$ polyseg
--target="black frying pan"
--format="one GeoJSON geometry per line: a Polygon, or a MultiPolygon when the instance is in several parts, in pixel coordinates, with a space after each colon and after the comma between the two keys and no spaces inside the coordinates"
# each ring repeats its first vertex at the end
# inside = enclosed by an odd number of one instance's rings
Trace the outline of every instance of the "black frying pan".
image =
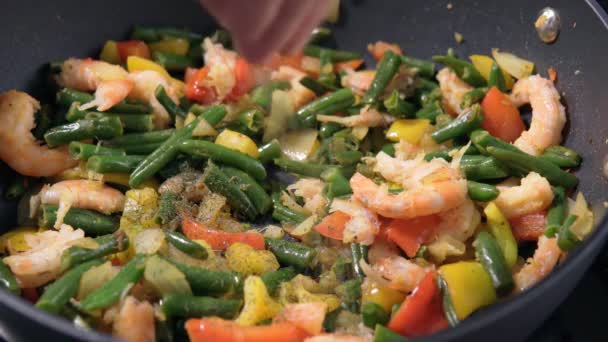
{"type": "MultiPolygon", "coordinates": [[[[538,72],[546,75],[547,68],[554,67],[558,72],[558,88],[563,93],[569,116],[566,145],[573,147],[583,155],[584,165],[577,173],[581,181],[580,188],[597,210],[601,220],[593,235],[546,279],[524,294],[495,305],[472,316],[457,327],[424,339],[429,341],[468,340],[519,341],[529,335],[562,301],[578,282],[608,238],[608,219],[601,210],[608,188],[608,181],[602,177],[602,164],[607,153],[608,123],[608,98],[604,85],[608,77],[608,65],[604,62],[608,53],[608,17],[595,1],[556,0],[549,3],[562,14],[562,31],[556,43],[546,46],[537,38],[533,23],[539,10],[547,5],[547,1],[516,0],[504,1],[443,0],[439,1],[371,0],[343,0],[341,22],[333,29],[339,46],[350,50],[363,51],[368,43],[379,39],[398,43],[410,55],[427,58],[434,54],[441,54],[452,45],[458,54],[464,56],[474,53],[489,53],[491,48],[497,47],[535,61],[538,72]],[[464,44],[456,46],[453,36],[454,31],[462,33],[465,39],[464,44]],[[448,2],[454,3],[451,11],[445,7],[448,2]]],[[[196,1],[158,0],[53,1],[21,0],[1,2],[0,9],[2,20],[0,60],[0,92],[15,88],[28,91],[42,101],[51,95],[44,85],[43,65],[49,61],[67,57],[96,55],[104,40],[125,38],[134,24],[167,25],[188,27],[195,31],[206,33],[214,27],[213,20],[200,9],[196,1]]],[[[108,335],[78,330],[65,320],[39,311],[21,299],[0,290],[0,335],[11,341],[26,341],[38,339],[53,341],[113,341],[108,335]]],[[[14,225],[16,212],[14,203],[0,201],[1,231],[14,225]]],[[[5,183],[11,172],[3,165],[0,169],[0,183],[5,183]]]]}

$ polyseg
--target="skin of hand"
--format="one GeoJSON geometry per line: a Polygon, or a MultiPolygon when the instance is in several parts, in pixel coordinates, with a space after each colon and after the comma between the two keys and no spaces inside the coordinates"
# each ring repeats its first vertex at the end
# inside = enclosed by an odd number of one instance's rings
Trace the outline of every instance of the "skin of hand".
{"type": "Polygon", "coordinates": [[[218,21],[224,27],[231,32],[236,49],[249,61],[255,63],[262,63],[267,62],[274,52],[287,55],[294,54],[300,51],[309,38],[310,34],[326,15],[330,1],[324,0],[200,0],[203,5],[218,21]]]}

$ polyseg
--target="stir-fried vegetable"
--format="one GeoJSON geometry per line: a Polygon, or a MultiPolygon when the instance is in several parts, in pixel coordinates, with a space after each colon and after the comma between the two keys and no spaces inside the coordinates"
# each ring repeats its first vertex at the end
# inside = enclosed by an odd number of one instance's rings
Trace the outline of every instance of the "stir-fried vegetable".
{"type": "MultiPolygon", "coordinates": [[[[398,341],[428,335],[458,324],[476,311],[510,297],[540,281],[593,230],[594,216],[581,192],[569,199],[582,158],[561,139],[566,122],[555,80],[532,74],[535,64],[494,48],[491,55],[470,55],[470,62],[457,58],[454,49],[428,60],[407,56],[399,45],[378,40],[367,47],[377,65],[366,65],[360,52],[325,47],[332,29],[317,28],[303,51],[292,56],[275,55],[267,66],[250,64],[233,49],[230,35],[222,29],[207,37],[180,28],[136,26],[129,41],[107,40],[98,60],[72,58],[51,63],[50,72],[58,87],[55,103],[40,104],[28,95],[14,90],[0,95],[0,159],[16,171],[5,190],[5,199],[16,202],[19,226],[0,235],[0,287],[48,311],[88,327],[100,327],[129,342],[141,339],[211,341],[273,341],[336,340],[374,336],[375,341],[398,341]],[[525,123],[518,107],[531,103],[530,125],[525,123]],[[435,62],[446,66],[436,74],[435,62]],[[539,247],[530,253],[524,243],[539,247]]],[[[339,1],[332,1],[332,17],[336,15],[339,1]]]]}

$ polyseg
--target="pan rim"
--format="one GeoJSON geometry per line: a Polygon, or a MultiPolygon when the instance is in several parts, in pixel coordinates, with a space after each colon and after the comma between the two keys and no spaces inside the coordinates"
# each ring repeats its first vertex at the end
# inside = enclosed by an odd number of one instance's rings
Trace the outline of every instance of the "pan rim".
{"type": "MultiPolygon", "coordinates": [[[[599,245],[604,244],[608,237],[608,214],[605,215],[595,227],[593,233],[587,238],[583,245],[571,254],[568,259],[546,278],[524,293],[515,297],[506,299],[497,305],[485,309],[482,313],[464,321],[456,327],[448,329],[433,335],[416,340],[430,341],[449,340],[461,338],[482,327],[487,325],[496,320],[503,319],[529,305],[543,295],[548,289],[567,277],[588,258],[595,258],[595,254],[600,250],[599,245]]],[[[102,341],[107,342],[118,341],[108,334],[96,331],[88,331],[77,328],[70,322],[62,318],[40,310],[22,298],[13,295],[5,291],[0,291],[0,302],[9,309],[22,315],[51,330],[56,331],[73,339],[89,341],[102,341]]],[[[596,0],[585,0],[586,4],[591,8],[604,27],[608,30],[608,15],[596,0]]],[[[2,323],[0,323],[0,335],[2,335],[2,323]]],[[[567,298],[559,298],[559,303],[567,298]]]]}

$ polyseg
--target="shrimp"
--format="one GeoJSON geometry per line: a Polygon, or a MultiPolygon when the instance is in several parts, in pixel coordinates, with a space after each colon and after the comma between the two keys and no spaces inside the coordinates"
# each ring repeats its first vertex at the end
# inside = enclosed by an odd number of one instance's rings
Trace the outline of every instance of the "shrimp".
{"type": "Polygon", "coordinates": [[[386,217],[406,219],[435,214],[458,207],[465,201],[467,194],[466,180],[462,176],[459,171],[450,167],[444,160],[434,159],[430,161],[423,161],[422,155],[412,160],[402,161],[391,157],[382,152],[377,155],[374,171],[378,172],[386,179],[402,185],[406,189],[397,194],[389,194],[387,185],[380,186],[357,172],[350,180],[350,184],[353,191],[353,198],[359,201],[372,211],[386,217]]]}
{"type": "Polygon", "coordinates": [[[16,171],[22,175],[34,177],[49,177],[54,176],[76,165],[77,161],[71,159],[66,146],[50,150],[47,145],[40,145],[30,131],[35,127],[34,113],[40,108],[40,103],[26,93],[13,90],[0,94],[0,158],[16,171]]]}
{"type": "Polygon", "coordinates": [[[119,191],[115,189],[98,182],[87,180],[66,180],[50,185],[45,185],[40,192],[41,204],[47,204],[60,205],[64,202],[71,202],[71,205],[77,208],[89,209],[101,212],[105,214],[111,214],[117,212],[122,211],[125,203],[125,196],[119,191]]]}
{"type": "Polygon", "coordinates": [[[142,101],[149,103],[152,108],[154,117],[154,123],[156,128],[165,128],[171,120],[169,114],[156,98],[155,93],[156,88],[160,85],[162,85],[166,91],[168,96],[176,103],[179,103],[179,99],[177,95],[178,91],[175,84],[169,81],[165,76],[158,72],[150,70],[144,71],[137,71],[129,73],[129,78],[133,85],[133,89],[129,95],[129,98],[142,101]]]}
{"type": "Polygon", "coordinates": [[[207,76],[203,82],[204,86],[215,88],[218,100],[221,101],[229,95],[236,84],[236,74],[235,76],[236,63],[238,56],[236,52],[227,50],[220,44],[214,44],[208,37],[203,42],[205,66],[209,68],[207,76]]]}
{"type": "Polygon", "coordinates": [[[369,88],[372,82],[375,77],[376,71],[374,70],[364,70],[360,71],[352,72],[341,78],[341,83],[343,87],[351,89],[355,93],[359,95],[363,95],[369,88]]]}
{"type": "Polygon", "coordinates": [[[538,246],[532,258],[529,258],[526,263],[518,272],[514,274],[514,278],[516,285],[516,291],[522,292],[547,276],[557,264],[562,253],[557,243],[557,238],[548,238],[542,235],[538,240],[538,246]]]}
{"type": "Polygon", "coordinates": [[[24,237],[30,249],[24,252],[7,257],[3,259],[4,263],[8,266],[15,275],[23,288],[33,288],[41,286],[58,277],[60,273],[60,262],[63,251],[73,245],[80,239],[84,238],[84,232],[80,229],[74,230],[70,225],[62,225],[58,231],[52,230],[48,230],[31,234],[26,234],[24,237]]]}
{"type": "Polygon", "coordinates": [[[305,203],[303,208],[312,213],[321,214],[327,204],[327,198],[323,194],[323,190],[325,186],[324,182],[318,179],[310,178],[303,178],[288,186],[288,190],[294,191],[294,194],[303,198],[305,203]]]}
{"type": "Polygon", "coordinates": [[[272,73],[271,79],[274,81],[289,81],[291,88],[288,92],[292,100],[294,108],[298,108],[312,101],[315,97],[315,93],[301,84],[300,80],[306,76],[304,72],[288,66],[280,66],[278,70],[272,73]]]}
{"type": "Polygon", "coordinates": [[[333,199],[330,209],[330,212],[341,211],[352,217],[345,225],[343,236],[343,243],[357,242],[366,245],[371,245],[374,241],[375,237],[378,233],[380,228],[380,223],[377,215],[360,205],[358,202],[352,200],[333,199]]]}
{"type": "Polygon", "coordinates": [[[152,305],[146,301],[138,302],[133,296],[128,296],[124,301],[117,315],[114,319],[113,328],[113,335],[119,339],[128,342],[152,342],[156,341],[155,330],[155,324],[154,309],[152,305]]]}
{"type": "Polygon", "coordinates": [[[481,216],[473,201],[466,199],[464,203],[457,207],[439,214],[440,222],[436,227],[430,228],[435,230],[436,237],[428,246],[429,251],[435,260],[441,262],[448,256],[454,256],[463,255],[466,250],[465,242],[474,234],[481,221],[481,216]]]}
{"type": "Polygon", "coordinates": [[[560,102],[560,96],[553,83],[553,82],[538,75],[534,75],[520,80],[515,84],[510,98],[517,107],[530,102],[532,108],[532,116],[530,128],[521,135],[513,144],[522,150],[533,155],[539,155],[549,146],[560,144],[562,130],[566,122],[566,118],[564,106],[560,102]]]}
{"type": "Polygon", "coordinates": [[[80,109],[84,110],[96,107],[98,111],[104,111],[110,108],[126,98],[133,88],[133,83],[128,78],[128,72],[121,67],[104,62],[90,59],[80,59],[70,58],[63,63],[57,80],[60,85],[82,91],[95,91],[95,99],[85,104],[81,104],[80,109]]]}
{"type": "Polygon", "coordinates": [[[201,172],[188,170],[180,173],[164,181],[158,189],[159,194],[170,193],[176,194],[192,202],[201,202],[202,199],[210,193],[203,180],[203,175],[201,172]]]}
{"type": "Polygon", "coordinates": [[[551,187],[547,179],[532,171],[525,177],[521,179],[521,185],[512,187],[499,187],[500,192],[495,201],[497,205],[506,218],[510,218],[538,212],[547,208],[552,202],[554,195],[551,187]]]}
{"type": "Polygon", "coordinates": [[[360,110],[359,114],[350,116],[343,117],[335,115],[327,115],[317,114],[317,120],[321,122],[334,122],[349,127],[373,127],[386,126],[394,120],[391,116],[380,113],[377,109],[372,108],[369,106],[365,106],[360,110]]]}
{"type": "Polygon", "coordinates": [[[361,260],[361,265],[363,270],[366,275],[379,284],[384,284],[393,289],[405,292],[410,292],[414,290],[427,273],[426,269],[411,261],[397,255],[383,258],[370,265],[361,260]]]}
{"type": "Polygon", "coordinates": [[[460,107],[464,94],[474,89],[472,87],[458,77],[453,71],[448,68],[445,68],[438,72],[436,77],[439,83],[443,99],[444,106],[445,104],[448,110],[454,113],[460,113],[464,110],[460,107]]]}

